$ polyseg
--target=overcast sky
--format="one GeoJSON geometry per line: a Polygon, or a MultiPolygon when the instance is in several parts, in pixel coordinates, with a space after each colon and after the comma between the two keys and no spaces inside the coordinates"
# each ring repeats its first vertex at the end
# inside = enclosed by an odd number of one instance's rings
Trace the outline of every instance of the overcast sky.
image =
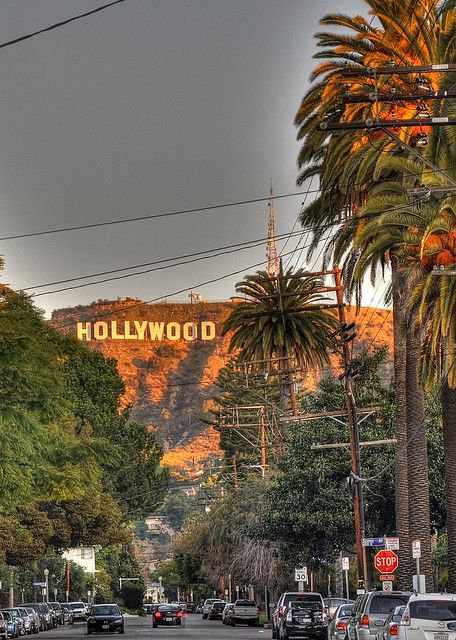
{"type": "MultiPolygon", "coordinates": [[[[271,177],[277,193],[295,193],[297,145],[293,120],[313,66],[314,38],[319,18],[328,12],[367,13],[363,3],[352,0],[182,0],[131,0],[0,52],[0,180],[1,236],[133,217],[267,196],[271,177]]],[[[3,279],[14,288],[34,287],[48,282],[116,269],[264,237],[267,231],[267,205],[261,203],[80,231],[0,242],[7,263],[3,279]]],[[[211,299],[225,299],[232,295],[239,274],[210,285],[198,286],[201,282],[247,268],[265,259],[264,246],[188,265],[37,298],[35,302],[49,314],[54,308],[84,304],[97,299],[129,296],[149,300],[189,287],[211,299]]],[[[0,41],[5,41],[105,3],[86,0],[1,0],[0,41]]],[[[303,195],[276,201],[277,233],[288,233],[294,226],[303,195]]],[[[298,250],[291,263],[304,265],[304,254],[298,250]]],[[[295,248],[298,239],[289,240],[285,253],[295,248]]],[[[175,299],[188,299],[184,292],[175,299]]]]}

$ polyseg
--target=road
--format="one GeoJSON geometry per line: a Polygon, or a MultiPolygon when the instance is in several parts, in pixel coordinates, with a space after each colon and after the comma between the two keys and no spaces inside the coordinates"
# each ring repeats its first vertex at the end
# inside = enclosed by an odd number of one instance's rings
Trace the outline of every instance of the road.
{"type": "MultiPolygon", "coordinates": [[[[271,630],[244,626],[228,627],[217,621],[202,620],[201,615],[194,614],[187,617],[185,621],[185,626],[179,627],[159,627],[153,630],[150,616],[146,617],[125,617],[125,631],[124,640],[227,640],[258,640],[271,638],[271,630]]],[[[38,634],[37,640],[85,640],[86,625],[82,623],[77,623],[73,626],[66,626],[38,634]]],[[[97,635],[101,638],[112,638],[114,634],[92,634],[94,639],[97,635]]]]}

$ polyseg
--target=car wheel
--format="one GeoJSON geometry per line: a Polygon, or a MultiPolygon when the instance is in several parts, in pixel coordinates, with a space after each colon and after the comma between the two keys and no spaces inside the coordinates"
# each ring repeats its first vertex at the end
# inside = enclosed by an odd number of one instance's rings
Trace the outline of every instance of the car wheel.
{"type": "Polygon", "coordinates": [[[273,624],[272,626],[272,638],[273,640],[277,640],[278,636],[277,631],[274,626],[273,624]]]}
{"type": "Polygon", "coordinates": [[[121,627],[119,630],[119,634],[123,634],[125,633],[124,628],[125,627],[121,627]]]}
{"type": "Polygon", "coordinates": [[[153,623],[153,628],[157,628],[158,626],[158,624],[154,622],[153,623]]]}
{"type": "Polygon", "coordinates": [[[208,618],[208,615],[203,613],[202,615],[202,619],[204,620],[208,618]]]}

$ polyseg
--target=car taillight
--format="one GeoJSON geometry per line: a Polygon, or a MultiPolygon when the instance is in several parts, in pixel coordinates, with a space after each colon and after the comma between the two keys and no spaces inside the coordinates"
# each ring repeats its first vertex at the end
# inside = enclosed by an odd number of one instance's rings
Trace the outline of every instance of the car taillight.
{"type": "Polygon", "coordinates": [[[159,618],[163,617],[162,616],[161,612],[158,611],[154,613],[154,617],[159,618]]]}
{"type": "Polygon", "coordinates": [[[283,616],[285,611],[286,607],[282,605],[282,606],[279,607],[279,616],[283,616]]]}
{"type": "Polygon", "coordinates": [[[336,629],[340,631],[345,631],[347,626],[347,623],[344,621],[340,620],[336,625],[336,629]]]}
{"type": "Polygon", "coordinates": [[[397,636],[398,634],[398,628],[397,624],[393,624],[392,626],[391,624],[390,630],[389,632],[390,636],[397,636]]]}
{"type": "Polygon", "coordinates": [[[365,628],[369,628],[369,618],[367,614],[363,614],[360,621],[361,627],[365,628]]]}
{"type": "Polygon", "coordinates": [[[180,612],[177,612],[176,617],[180,618],[181,616],[182,618],[182,612],[178,611],[180,612]]]}

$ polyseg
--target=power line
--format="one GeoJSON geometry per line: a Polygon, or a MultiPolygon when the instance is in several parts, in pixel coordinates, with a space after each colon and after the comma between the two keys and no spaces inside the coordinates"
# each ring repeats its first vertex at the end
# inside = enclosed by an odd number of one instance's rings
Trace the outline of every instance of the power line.
{"type": "MultiPolygon", "coordinates": [[[[24,291],[29,291],[50,286],[68,283],[90,278],[117,273],[143,267],[157,265],[164,265],[159,267],[120,276],[60,289],[36,294],[31,297],[37,297],[58,292],[85,287],[109,281],[126,278],[151,272],[179,266],[193,262],[209,259],[223,255],[261,246],[268,239],[266,237],[253,240],[191,253],[141,264],[94,273],[27,287],[21,289],[24,291]],[[188,260],[181,260],[185,258],[192,258],[188,260]],[[172,263],[174,260],[179,262],[172,263]]],[[[289,238],[290,233],[278,235],[278,239],[289,238]]],[[[299,235],[302,232],[295,232],[292,236],[299,235]]]]}
{"type": "Polygon", "coordinates": [[[115,0],[107,4],[101,6],[89,11],[58,22],[36,31],[5,42],[0,44],[0,49],[11,46],[55,29],[102,11],[114,5],[124,2],[126,0],[115,0]]]}
{"type": "MultiPolygon", "coordinates": [[[[269,200],[269,196],[268,197],[255,198],[218,204],[172,211],[129,218],[72,226],[26,233],[16,234],[0,237],[0,241],[33,237],[48,235],[79,230],[90,229],[147,220],[163,218],[186,214],[197,213],[231,207],[257,203],[269,200]]],[[[276,195],[275,199],[287,198],[305,194],[307,192],[291,192],[291,193],[276,195]]],[[[321,190],[314,190],[317,193],[321,190]]]]}

